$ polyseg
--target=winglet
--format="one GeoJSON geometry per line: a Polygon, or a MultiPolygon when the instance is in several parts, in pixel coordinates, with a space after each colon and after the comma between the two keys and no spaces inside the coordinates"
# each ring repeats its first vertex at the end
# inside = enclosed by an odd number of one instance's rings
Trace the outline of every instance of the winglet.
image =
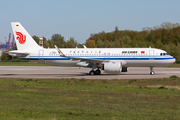
{"type": "Polygon", "coordinates": [[[55,45],[54,45],[56,49],[61,57],[66,57],[59,48],[55,45]]]}
{"type": "Polygon", "coordinates": [[[86,49],[88,48],[84,45],[82,46],[86,49]]]}

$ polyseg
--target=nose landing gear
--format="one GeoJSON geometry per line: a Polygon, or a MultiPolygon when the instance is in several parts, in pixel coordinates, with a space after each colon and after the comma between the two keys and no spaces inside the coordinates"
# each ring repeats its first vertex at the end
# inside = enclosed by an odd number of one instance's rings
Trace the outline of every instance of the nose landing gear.
{"type": "Polygon", "coordinates": [[[154,75],[155,73],[152,66],[151,68],[150,66],[150,75],[154,75]]]}

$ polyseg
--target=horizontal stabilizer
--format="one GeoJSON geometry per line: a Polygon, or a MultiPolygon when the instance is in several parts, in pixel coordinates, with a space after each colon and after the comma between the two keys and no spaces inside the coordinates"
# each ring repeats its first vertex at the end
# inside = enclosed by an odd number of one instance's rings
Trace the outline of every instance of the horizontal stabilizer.
{"type": "Polygon", "coordinates": [[[26,56],[30,54],[30,53],[23,51],[13,50],[15,51],[9,51],[8,54],[14,56],[26,56]]]}

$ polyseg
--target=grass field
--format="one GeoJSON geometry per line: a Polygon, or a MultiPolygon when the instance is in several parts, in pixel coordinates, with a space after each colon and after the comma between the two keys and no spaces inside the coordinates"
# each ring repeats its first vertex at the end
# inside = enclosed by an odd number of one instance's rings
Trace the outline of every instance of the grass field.
{"type": "Polygon", "coordinates": [[[73,79],[8,79],[0,78],[0,119],[4,120],[8,119],[9,120],[68,120],[72,119],[77,120],[101,120],[114,120],[125,119],[150,120],[154,119],[163,120],[165,119],[176,120],[180,119],[180,78],[176,78],[176,76],[166,79],[155,79],[133,80],[95,80],[73,79]]]}

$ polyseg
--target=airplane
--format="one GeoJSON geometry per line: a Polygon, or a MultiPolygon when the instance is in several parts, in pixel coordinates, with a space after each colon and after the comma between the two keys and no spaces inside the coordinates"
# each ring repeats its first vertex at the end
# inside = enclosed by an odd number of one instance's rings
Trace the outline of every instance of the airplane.
{"type": "Polygon", "coordinates": [[[175,62],[175,58],[167,53],[166,51],[159,49],[148,47],[150,48],[86,48],[88,47],[80,48],[58,48],[55,44],[55,48],[44,48],[38,45],[35,41],[19,22],[11,22],[11,24],[16,43],[17,49],[18,50],[9,51],[9,55],[18,57],[19,58],[23,59],[51,65],[61,66],[68,67],[87,67],[91,68],[90,72],[88,73],[91,75],[99,75],[101,74],[101,70],[104,70],[104,72],[114,74],[124,72],[128,72],[129,67],[150,67],[150,74],[153,75],[155,74],[153,67],[158,66],[162,66],[171,64],[175,62]]]}

